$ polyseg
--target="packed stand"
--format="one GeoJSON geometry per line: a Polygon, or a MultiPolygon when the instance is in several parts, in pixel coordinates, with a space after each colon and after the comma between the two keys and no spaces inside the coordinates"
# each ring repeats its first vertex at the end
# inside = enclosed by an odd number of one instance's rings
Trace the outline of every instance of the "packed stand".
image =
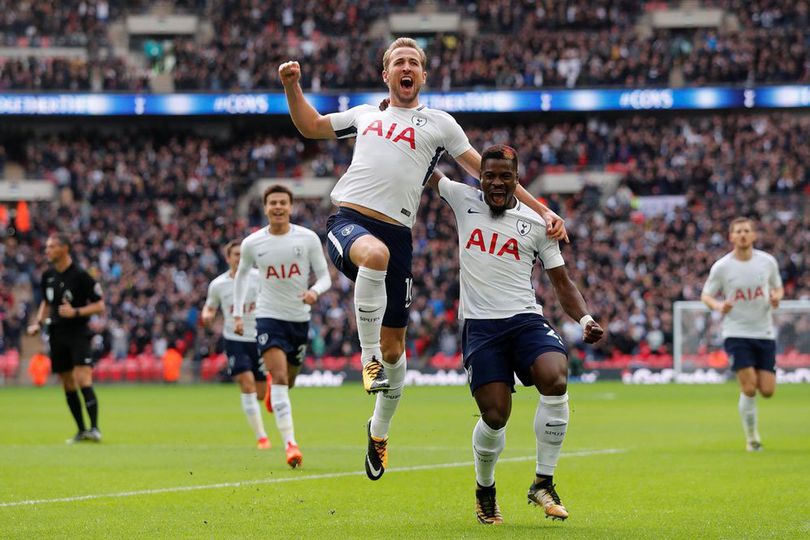
{"type": "Polygon", "coordinates": [[[53,2],[46,0],[0,0],[0,36],[2,36],[2,46],[9,47],[79,47],[93,49],[106,43],[107,35],[107,25],[111,17],[109,0],[72,0],[53,2]]]}
{"type": "MultiPolygon", "coordinates": [[[[439,34],[425,41],[429,62],[429,88],[439,91],[467,88],[524,88],[610,86],[629,87],[668,86],[673,70],[680,70],[687,85],[724,84],[794,83],[810,81],[810,64],[806,38],[807,2],[801,1],[787,7],[765,0],[756,3],[719,1],[720,7],[738,16],[739,31],[704,30],[657,31],[650,36],[639,36],[633,28],[642,10],[639,2],[600,0],[596,2],[579,0],[533,2],[492,0],[484,2],[443,2],[442,10],[456,10],[479,21],[480,33],[469,38],[461,34],[439,34]]],[[[344,0],[260,3],[249,0],[217,0],[204,8],[201,2],[182,2],[177,6],[180,11],[191,11],[210,21],[215,31],[210,42],[202,44],[194,37],[175,37],[151,60],[151,71],[171,71],[176,91],[246,91],[281,88],[274,67],[293,57],[303,63],[302,86],[311,91],[381,88],[380,63],[389,38],[370,36],[370,23],[390,12],[415,9],[412,1],[398,1],[344,0]]],[[[61,3],[56,7],[39,0],[12,4],[0,2],[0,35],[8,46],[70,45],[88,48],[89,60],[40,59],[0,62],[0,89],[149,91],[148,70],[132,67],[113,55],[106,38],[108,23],[125,10],[141,10],[145,5],[126,6],[104,0],[61,3]]]]}
{"type": "MultiPolygon", "coordinates": [[[[242,237],[265,222],[255,201],[245,218],[237,214],[237,199],[257,177],[340,174],[351,158],[351,142],[333,141],[305,145],[296,137],[252,135],[222,143],[192,135],[163,138],[142,132],[116,133],[114,137],[102,134],[30,138],[25,151],[29,177],[46,178],[59,187],[59,204],[34,204],[31,210],[32,230],[5,238],[0,245],[3,347],[18,348],[21,332],[39,300],[38,279],[46,265],[42,246],[50,230],[72,231],[75,258],[102,282],[109,311],[96,325],[95,354],[121,358],[146,351],[158,357],[171,346],[198,360],[220,349],[218,335],[199,326],[199,315],[208,282],[225,268],[221,248],[228,240],[242,237]]],[[[671,348],[672,301],[696,299],[711,262],[728,250],[725,228],[730,217],[744,213],[762,217],[760,247],[775,254],[780,263],[789,298],[809,297],[810,215],[805,199],[808,188],[804,116],[734,116],[714,118],[653,120],[636,117],[602,125],[601,121],[516,128],[468,128],[475,148],[501,141],[517,145],[524,170],[551,162],[581,164],[578,151],[598,149],[606,156],[634,156],[618,192],[605,201],[588,190],[565,202],[553,195],[548,203],[566,217],[573,244],[562,247],[569,268],[599,317],[608,323],[609,339],[597,348],[581,348],[585,357],[597,359],[649,350],[667,351],[671,348]],[[636,209],[634,195],[656,193],[656,183],[638,182],[637,172],[653,165],[680,173],[677,193],[686,194],[687,206],[665,215],[642,215],[636,209]],[[698,166],[710,172],[696,183],[698,166]]],[[[414,296],[407,344],[415,366],[448,358],[448,366],[457,366],[459,349],[457,242],[451,211],[431,192],[426,191],[414,230],[414,296]]],[[[357,354],[350,283],[331,268],[334,287],[320,298],[312,319],[311,350],[317,368],[325,358],[357,354]]],[[[564,318],[538,269],[535,283],[552,320],[576,349],[578,326],[564,318]]],[[[322,234],[331,208],[319,200],[298,203],[293,220],[322,234]]],[[[446,173],[461,179],[448,164],[441,164],[446,173]]]]}

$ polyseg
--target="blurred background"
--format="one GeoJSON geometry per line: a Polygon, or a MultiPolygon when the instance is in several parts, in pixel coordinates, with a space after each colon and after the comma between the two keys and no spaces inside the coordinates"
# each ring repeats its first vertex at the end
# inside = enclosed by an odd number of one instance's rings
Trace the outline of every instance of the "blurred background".
{"type": "MultiPolygon", "coordinates": [[[[787,299],[802,301],[780,318],[779,375],[810,378],[810,210],[810,4],[805,1],[750,0],[679,1],[568,0],[546,1],[198,0],[152,2],[104,0],[0,0],[0,381],[5,385],[47,381],[47,341],[23,336],[40,300],[39,279],[46,266],[43,243],[51,231],[69,232],[74,241],[73,257],[102,283],[107,303],[106,316],[92,320],[98,381],[144,381],[171,378],[164,368],[181,357],[180,382],[222,380],[225,363],[219,329],[204,329],[199,321],[208,282],[226,269],[221,247],[265,224],[258,196],[269,183],[284,182],[297,193],[294,221],[324,235],[331,189],[351,161],[353,141],[310,141],[299,136],[287,114],[276,68],[292,58],[302,63],[302,85],[321,114],[380,99],[386,91],[380,76],[382,53],[395,36],[415,37],[427,52],[429,68],[423,103],[453,113],[478,151],[493,143],[508,143],[519,150],[522,184],[565,218],[572,242],[562,248],[570,271],[608,335],[596,348],[580,343],[580,326],[563,315],[539,267],[533,283],[550,319],[570,346],[572,376],[589,381],[679,370],[724,374],[728,362],[721,350],[716,318],[692,307],[684,312],[681,331],[675,331],[674,302],[697,300],[711,263],[728,251],[727,225],[738,214],[757,219],[758,246],[778,258],[787,299]],[[674,361],[676,337],[687,357],[674,361]]],[[[425,383],[464,384],[459,342],[457,242],[453,215],[433,192],[425,192],[414,231],[414,295],[408,337],[409,364],[425,383]]],[[[353,317],[351,284],[331,267],[334,286],[313,309],[310,347],[300,384],[334,384],[359,377],[359,350],[353,317]]],[[[449,177],[475,183],[447,157],[439,165],[449,177]]]]}

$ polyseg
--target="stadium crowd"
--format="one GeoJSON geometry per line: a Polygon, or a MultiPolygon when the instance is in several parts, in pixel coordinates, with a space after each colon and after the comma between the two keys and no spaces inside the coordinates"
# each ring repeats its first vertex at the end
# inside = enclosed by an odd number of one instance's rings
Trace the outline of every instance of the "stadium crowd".
{"type": "MultiPolygon", "coordinates": [[[[737,2],[730,0],[711,2],[736,15],[738,29],[658,30],[649,35],[638,34],[633,26],[641,14],[640,2],[604,0],[595,1],[533,2],[492,0],[484,2],[441,2],[441,10],[454,10],[478,20],[481,30],[475,35],[439,34],[424,43],[430,64],[430,88],[443,91],[461,88],[523,88],[591,86],[667,86],[674,69],[680,70],[685,84],[810,82],[810,59],[806,34],[807,2],[801,1],[782,8],[777,1],[737,2]]],[[[380,61],[389,36],[371,37],[370,23],[393,10],[414,10],[414,2],[398,1],[343,0],[257,3],[246,0],[216,0],[205,10],[193,2],[183,3],[183,9],[197,11],[217,29],[210,41],[201,43],[196,37],[174,36],[160,48],[171,61],[153,58],[151,64],[170,71],[177,91],[244,91],[281,88],[273,68],[291,57],[304,63],[302,85],[310,90],[380,88],[380,61]]],[[[0,61],[0,88],[50,90],[116,90],[149,91],[148,69],[135,67],[114,56],[105,36],[107,24],[125,11],[119,3],[100,0],[62,3],[56,8],[45,2],[1,3],[0,34],[6,44],[21,46],[70,45],[88,47],[88,59],[32,58],[0,61]]]]}
{"type": "MultiPolygon", "coordinates": [[[[563,248],[570,269],[599,317],[608,322],[609,338],[597,349],[583,349],[593,359],[645,349],[669,351],[672,340],[672,301],[697,298],[710,263],[727,250],[725,226],[732,215],[760,215],[761,246],[779,259],[789,298],[810,297],[807,263],[810,258],[810,213],[804,201],[810,188],[807,169],[807,115],[730,115],[721,117],[619,118],[549,124],[466,128],[476,148],[501,141],[517,145],[526,179],[561,165],[575,168],[622,163],[623,177],[618,191],[603,200],[596,185],[565,201],[553,195],[548,203],[566,217],[573,243],[563,248]],[[686,205],[663,214],[645,213],[637,208],[637,195],[683,194],[686,205]]],[[[218,347],[218,334],[201,328],[198,318],[208,282],[225,268],[221,248],[231,238],[239,238],[265,222],[260,208],[254,201],[245,217],[237,213],[237,199],[257,177],[340,176],[351,158],[351,142],[302,142],[299,138],[256,134],[220,141],[197,135],[162,136],[136,130],[127,135],[95,133],[28,137],[25,152],[28,177],[48,179],[59,188],[59,204],[34,204],[30,231],[5,237],[0,247],[0,307],[5,348],[17,348],[24,322],[39,301],[38,277],[46,266],[42,249],[49,230],[72,231],[76,258],[103,283],[109,312],[95,324],[97,355],[111,351],[116,358],[147,350],[159,357],[170,345],[199,360],[218,347]]],[[[457,249],[453,216],[438,197],[425,192],[414,235],[414,300],[408,345],[416,364],[439,352],[451,357],[459,351],[457,249]]],[[[349,282],[332,269],[334,286],[314,308],[311,351],[314,357],[351,355],[357,351],[349,282]]],[[[577,344],[580,327],[563,316],[539,270],[535,284],[550,316],[571,344],[577,344]]],[[[293,220],[322,234],[330,211],[321,201],[299,202],[293,220]]],[[[465,178],[444,160],[442,170],[457,179],[465,178]]]]}

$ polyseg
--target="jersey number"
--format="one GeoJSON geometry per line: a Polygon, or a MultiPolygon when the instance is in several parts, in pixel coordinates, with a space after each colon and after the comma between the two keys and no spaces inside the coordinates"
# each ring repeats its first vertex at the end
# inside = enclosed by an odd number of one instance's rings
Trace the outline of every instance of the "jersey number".
{"type": "Polygon", "coordinates": [[[405,309],[411,305],[412,301],[412,292],[413,278],[406,278],[405,283],[406,281],[405,309]]]}
{"type": "Polygon", "coordinates": [[[550,327],[546,324],[544,324],[545,327],[549,329],[547,333],[548,336],[555,338],[559,342],[561,346],[564,346],[562,340],[558,334],[550,327]]]}
{"type": "Polygon", "coordinates": [[[301,364],[302,363],[304,359],[306,354],[307,346],[308,345],[304,344],[300,346],[299,346],[295,355],[295,360],[297,364],[301,364]]]}

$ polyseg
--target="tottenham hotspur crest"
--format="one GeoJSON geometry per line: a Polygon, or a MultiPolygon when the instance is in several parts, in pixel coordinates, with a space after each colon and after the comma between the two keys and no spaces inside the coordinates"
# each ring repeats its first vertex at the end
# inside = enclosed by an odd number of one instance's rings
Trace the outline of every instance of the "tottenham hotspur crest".
{"type": "Polygon", "coordinates": [[[517,232],[522,236],[527,235],[531,230],[532,224],[522,219],[518,219],[516,224],[517,232]]]}
{"type": "Polygon", "coordinates": [[[301,257],[303,254],[303,248],[300,246],[294,246],[293,250],[296,257],[301,257]]]}
{"type": "Polygon", "coordinates": [[[427,123],[427,119],[425,117],[419,116],[414,115],[412,118],[412,123],[417,127],[422,127],[427,123]]]}

